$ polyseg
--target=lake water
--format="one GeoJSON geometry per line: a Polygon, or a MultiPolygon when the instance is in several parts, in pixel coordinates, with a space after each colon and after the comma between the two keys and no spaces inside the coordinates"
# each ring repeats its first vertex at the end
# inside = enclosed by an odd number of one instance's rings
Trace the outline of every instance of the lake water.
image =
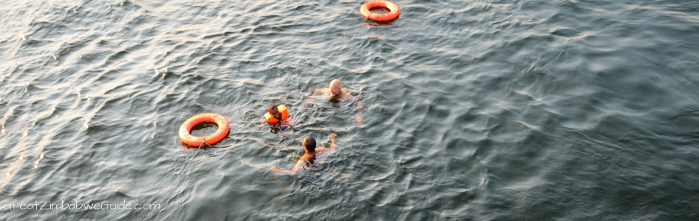
{"type": "MultiPolygon", "coordinates": [[[[381,24],[363,19],[358,12],[363,1],[181,1],[44,1],[5,1],[0,7],[0,121],[0,195],[3,220],[663,220],[699,220],[699,1],[601,0],[441,0],[393,1],[402,9],[399,19],[381,24]],[[182,148],[177,132],[184,120],[201,113],[218,113],[230,121],[230,135],[210,148],[182,148]],[[330,133],[337,133],[337,149],[318,158],[324,170],[292,179],[276,176],[269,167],[291,168],[303,153],[301,139],[313,135],[320,145],[328,145],[330,133]],[[331,79],[341,79],[343,88],[363,104],[362,121],[357,123],[351,110],[313,101],[309,107],[303,105],[316,88],[327,87],[331,79]],[[293,119],[293,129],[273,133],[261,124],[266,107],[272,103],[286,103],[293,119]],[[151,205],[150,209],[106,209],[64,208],[70,203],[77,205],[151,205]],[[31,202],[46,207],[30,209],[31,202]]],[[[216,131],[213,125],[192,132],[201,136],[216,131]]]]}

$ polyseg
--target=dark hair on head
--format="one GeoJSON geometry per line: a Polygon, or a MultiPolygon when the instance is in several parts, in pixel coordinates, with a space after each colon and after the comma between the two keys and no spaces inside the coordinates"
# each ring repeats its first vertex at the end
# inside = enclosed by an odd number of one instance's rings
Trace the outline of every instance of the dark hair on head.
{"type": "Polygon", "coordinates": [[[270,114],[276,119],[281,120],[282,116],[282,115],[278,110],[277,106],[274,104],[270,104],[267,109],[270,114]]]}
{"type": "Polygon", "coordinates": [[[270,104],[267,108],[268,112],[273,113],[279,112],[278,111],[277,106],[274,104],[270,104]]]}
{"type": "Polygon", "coordinates": [[[306,151],[311,152],[315,152],[316,144],[316,142],[314,138],[310,136],[306,136],[303,141],[303,145],[306,150],[306,151]]]}

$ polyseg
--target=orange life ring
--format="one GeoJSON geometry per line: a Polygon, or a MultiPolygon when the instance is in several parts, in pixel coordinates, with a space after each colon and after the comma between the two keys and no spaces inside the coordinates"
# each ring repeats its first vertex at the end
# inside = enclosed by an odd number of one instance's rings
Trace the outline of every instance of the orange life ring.
{"type": "Polygon", "coordinates": [[[278,111],[282,114],[282,119],[277,119],[272,116],[269,112],[265,113],[264,116],[269,124],[275,125],[276,124],[281,120],[286,120],[288,117],[288,110],[284,104],[281,104],[277,106],[278,111]]]}
{"type": "Polygon", "coordinates": [[[400,12],[400,11],[397,5],[391,2],[378,0],[379,1],[370,1],[363,4],[360,10],[362,16],[369,19],[377,21],[389,21],[397,18],[400,12]],[[387,8],[390,12],[385,14],[373,13],[369,10],[376,7],[382,7],[387,8]]]}
{"type": "Polygon", "coordinates": [[[213,144],[222,140],[228,134],[229,130],[229,124],[227,120],[222,116],[217,114],[209,113],[203,113],[205,114],[200,114],[193,117],[184,122],[180,128],[179,133],[180,138],[182,142],[188,145],[195,146],[200,146],[205,142],[208,144],[213,144]],[[209,122],[217,124],[218,130],[212,134],[204,137],[195,137],[190,134],[191,129],[196,125],[204,122],[209,122]]]}

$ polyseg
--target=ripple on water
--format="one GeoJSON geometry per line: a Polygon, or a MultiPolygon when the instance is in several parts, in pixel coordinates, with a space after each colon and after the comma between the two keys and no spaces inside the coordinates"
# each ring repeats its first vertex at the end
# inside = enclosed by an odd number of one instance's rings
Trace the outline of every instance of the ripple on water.
{"type": "MultiPolygon", "coordinates": [[[[582,1],[440,1],[395,2],[401,7],[401,18],[383,26],[368,26],[357,13],[361,3],[340,1],[170,2],[49,2],[15,1],[0,8],[0,59],[0,108],[2,131],[0,135],[0,194],[20,203],[33,201],[161,203],[161,211],[9,211],[3,218],[44,219],[51,216],[73,219],[295,219],[407,220],[419,219],[498,220],[547,219],[691,219],[697,216],[697,158],[697,75],[697,34],[699,29],[698,6],[692,2],[582,1]],[[184,120],[203,112],[221,113],[231,124],[230,135],[212,148],[184,151],[176,132],[184,120]],[[338,149],[317,160],[328,165],[325,171],[289,180],[271,173],[268,167],[290,168],[302,153],[301,138],[311,135],[322,145],[327,145],[329,133],[337,133],[338,149]],[[320,103],[306,108],[304,102],[315,88],[325,87],[336,77],[364,106],[362,123],[355,122],[352,111],[320,103]],[[283,102],[290,108],[294,129],[274,134],[260,122],[266,105],[283,102]]],[[[195,132],[208,133],[213,126],[195,132]]]]}

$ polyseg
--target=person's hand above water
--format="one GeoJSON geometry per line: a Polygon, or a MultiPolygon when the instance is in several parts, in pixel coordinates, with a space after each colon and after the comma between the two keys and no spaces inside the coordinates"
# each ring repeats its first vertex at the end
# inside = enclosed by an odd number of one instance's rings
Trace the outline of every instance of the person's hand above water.
{"type": "Polygon", "coordinates": [[[335,144],[335,140],[334,138],[338,135],[335,133],[331,133],[330,136],[331,142],[331,146],[330,144],[331,149],[333,149],[337,146],[335,144]]]}

